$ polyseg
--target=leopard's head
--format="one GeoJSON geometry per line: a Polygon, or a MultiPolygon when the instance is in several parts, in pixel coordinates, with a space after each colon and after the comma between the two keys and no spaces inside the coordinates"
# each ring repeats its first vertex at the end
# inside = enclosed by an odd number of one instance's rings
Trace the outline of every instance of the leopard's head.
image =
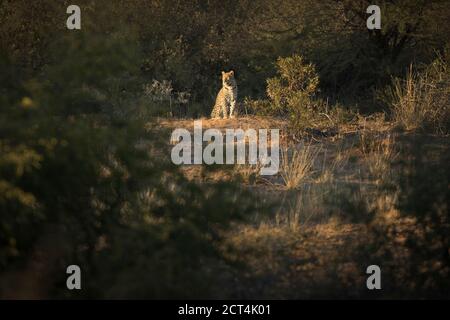
{"type": "Polygon", "coordinates": [[[222,71],[222,79],[223,85],[231,86],[235,84],[234,73],[234,71],[232,70],[228,72],[222,71]]]}

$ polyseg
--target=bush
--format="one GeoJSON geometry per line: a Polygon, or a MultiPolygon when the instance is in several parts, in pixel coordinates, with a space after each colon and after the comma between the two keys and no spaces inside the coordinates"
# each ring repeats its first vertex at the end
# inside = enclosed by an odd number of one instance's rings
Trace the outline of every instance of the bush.
{"type": "Polygon", "coordinates": [[[323,110],[325,104],[322,100],[314,98],[318,91],[319,78],[314,65],[310,63],[306,64],[302,56],[298,55],[294,55],[286,58],[278,58],[276,65],[278,76],[267,79],[267,85],[266,92],[269,100],[251,100],[246,98],[244,102],[245,108],[256,114],[288,117],[291,122],[291,127],[295,130],[312,125],[313,119],[317,119],[320,110],[323,110]]]}
{"type": "Polygon", "coordinates": [[[317,73],[313,64],[306,64],[301,56],[294,55],[286,58],[278,58],[277,63],[277,68],[278,76],[267,80],[267,94],[272,103],[274,110],[280,114],[298,113],[299,110],[309,109],[311,106],[311,99],[318,91],[319,78],[317,73]]]}
{"type": "Polygon", "coordinates": [[[340,125],[351,121],[355,119],[355,113],[338,104],[330,106],[327,101],[317,97],[318,92],[319,78],[314,65],[310,63],[306,64],[300,55],[295,55],[285,58],[278,58],[276,65],[278,76],[267,79],[267,85],[266,92],[269,99],[264,99],[252,100],[247,97],[244,101],[244,108],[252,113],[265,116],[268,115],[286,117],[289,119],[292,132],[298,132],[313,127],[332,127],[336,128],[340,125]]]}

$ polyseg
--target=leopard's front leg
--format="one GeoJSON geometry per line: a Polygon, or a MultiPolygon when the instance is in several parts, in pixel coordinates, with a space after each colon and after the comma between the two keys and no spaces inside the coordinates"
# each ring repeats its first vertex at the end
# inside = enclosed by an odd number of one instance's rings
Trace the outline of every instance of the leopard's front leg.
{"type": "Polygon", "coordinates": [[[226,119],[228,114],[227,109],[227,105],[226,100],[223,104],[222,102],[222,111],[223,119],[226,119]]]}
{"type": "Polygon", "coordinates": [[[234,118],[235,116],[235,110],[237,98],[237,94],[238,90],[236,86],[234,86],[232,92],[230,102],[230,118],[234,118]]]}
{"type": "Polygon", "coordinates": [[[230,102],[230,118],[234,118],[235,117],[234,113],[236,102],[235,98],[234,100],[233,98],[230,102]]]}

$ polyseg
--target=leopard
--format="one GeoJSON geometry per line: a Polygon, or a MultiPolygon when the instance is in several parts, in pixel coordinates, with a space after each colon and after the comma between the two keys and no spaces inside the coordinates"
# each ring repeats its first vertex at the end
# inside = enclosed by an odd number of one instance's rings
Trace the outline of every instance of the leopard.
{"type": "Polygon", "coordinates": [[[236,110],[236,106],[238,90],[236,81],[234,75],[234,71],[232,70],[228,72],[222,71],[222,87],[219,92],[217,96],[216,101],[211,113],[211,118],[222,118],[226,119],[227,117],[234,118],[237,114],[236,110]]]}

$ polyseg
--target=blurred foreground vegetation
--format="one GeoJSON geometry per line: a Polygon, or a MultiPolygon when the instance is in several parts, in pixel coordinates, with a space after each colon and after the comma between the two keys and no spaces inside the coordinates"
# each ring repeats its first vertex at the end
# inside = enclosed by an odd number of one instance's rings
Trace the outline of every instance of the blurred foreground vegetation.
{"type": "MultiPolygon", "coordinates": [[[[2,271],[20,269],[29,262],[34,249],[44,251],[51,275],[46,285],[52,290],[55,282],[61,281],[61,288],[65,287],[65,267],[70,264],[81,265],[86,280],[83,295],[89,297],[207,297],[216,282],[224,281],[213,274],[228,264],[217,251],[216,242],[220,242],[222,232],[232,221],[241,219],[255,210],[255,201],[244,191],[228,183],[203,186],[186,180],[170,162],[168,140],[170,133],[152,125],[151,116],[147,116],[145,123],[134,109],[140,106],[134,97],[117,99],[116,90],[117,81],[131,91],[139,70],[136,66],[136,48],[128,41],[114,35],[110,37],[75,35],[64,40],[67,48],[58,58],[58,63],[47,66],[44,76],[23,78],[20,70],[3,55],[2,60],[1,98],[0,225],[0,267],[2,271]],[[120,113],[113,112],[120,105],[120,113]]],[[[54,295],[67,294],[63,288],[54,295]]]]}

